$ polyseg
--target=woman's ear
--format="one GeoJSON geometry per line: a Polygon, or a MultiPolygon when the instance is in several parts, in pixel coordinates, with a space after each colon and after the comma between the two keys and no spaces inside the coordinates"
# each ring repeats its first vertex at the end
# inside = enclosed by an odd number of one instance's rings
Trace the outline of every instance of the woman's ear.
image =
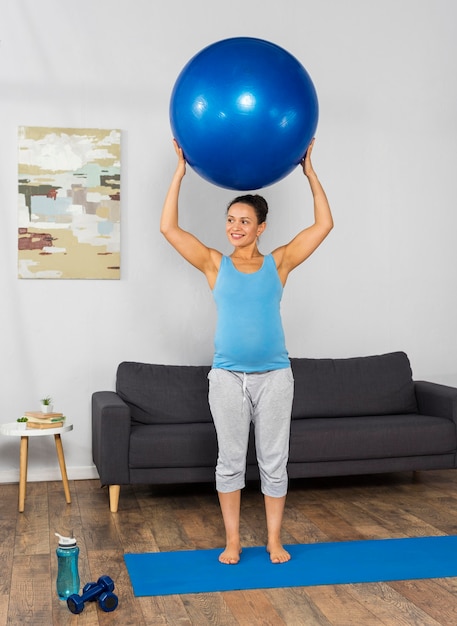
{"type": "Polygon", "coordinates": [[[266,222],[262,222],[258,227],[257,236],[260,236],[265,230],[267,225],[266,222]]]}

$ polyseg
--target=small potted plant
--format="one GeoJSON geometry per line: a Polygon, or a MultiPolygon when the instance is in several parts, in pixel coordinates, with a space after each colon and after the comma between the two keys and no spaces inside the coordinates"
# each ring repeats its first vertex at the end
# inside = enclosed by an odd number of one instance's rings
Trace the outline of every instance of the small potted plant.
{"type": "Polygon", "coordinates": [[[42,398],[40,402],[41,402],[41,411],[44,413],[52,413],[53,411],[53,407],[52,398],[49,396],[45,396],[47,397],[42,398]]]}
{"type": "Polygon", "coordinates": [[[27,426],[28,418],[24,416],[22,416],[16,420],[19,428],[21,429],[25,429],[27,426]]]}

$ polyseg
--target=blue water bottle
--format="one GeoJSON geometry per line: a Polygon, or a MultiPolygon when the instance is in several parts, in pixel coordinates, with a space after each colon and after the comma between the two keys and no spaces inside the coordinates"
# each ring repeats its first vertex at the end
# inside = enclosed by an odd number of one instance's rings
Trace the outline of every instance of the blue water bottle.
{"type": "Polygon", "coordinates": [[[58,570],[56,583],[57,593],[60,600],[65,600],[72,594],[78,594],[80,589],[80,581],[78,569],[78,564],[79,548],[76,544],[76,539],[73,537],[66,537],[62,536],[58,533],[54,533],[59,539],[59,544],[56,551],[58,562],[58,570]]]}

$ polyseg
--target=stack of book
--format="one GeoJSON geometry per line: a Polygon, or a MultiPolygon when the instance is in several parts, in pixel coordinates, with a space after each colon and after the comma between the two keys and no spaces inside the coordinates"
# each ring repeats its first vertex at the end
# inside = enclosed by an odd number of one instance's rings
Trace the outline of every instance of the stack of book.
{"type": "Polygon", "coordinates": [[[65,420],[65,416],[61,413],[45,413],[37,411],[26,411],[23,415],[27,420],[27,428],[45,429],[46,428],[59,428],[63,426],[65,420]]]}

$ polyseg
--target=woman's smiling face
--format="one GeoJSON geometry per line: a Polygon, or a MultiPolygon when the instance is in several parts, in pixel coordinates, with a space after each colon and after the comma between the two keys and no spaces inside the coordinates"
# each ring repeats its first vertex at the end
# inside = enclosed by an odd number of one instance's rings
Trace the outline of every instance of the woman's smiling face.
{"type": "Polygon", "coordinates": [[[228,209],[226,224],[226,234],[231,244],[236,247],[249,245],[256,242],[257,238],[265,229],[267,223],[258,224],[258,219],[255,211],[253,207],[244,203],[235,203],[228,209]]]}

